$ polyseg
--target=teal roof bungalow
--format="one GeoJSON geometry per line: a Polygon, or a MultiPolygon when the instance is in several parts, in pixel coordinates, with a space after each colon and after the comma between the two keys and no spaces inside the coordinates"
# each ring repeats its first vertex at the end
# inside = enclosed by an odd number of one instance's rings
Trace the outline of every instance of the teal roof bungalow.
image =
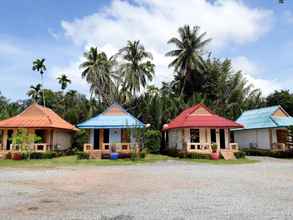
{"type": "Polygon", "coordinates": [[[252,147],[264,149],[281,150],[286,150],[288,147],[288,126],[293,125],[293,118],[280,106],[272,106],[268,107],[245,111],[241,115],[237,120],[237,122],[242,124],[245,128],[237,129],[233,130],[235,141],[239,143],[239,146],[243,148],[252,147]]]}
{"type": "Polygon", "coordinates": [[[141,130],[145,127],[145,124],[140,121],[129,113],[118,104],[113,104],[102,113],[82,123],[77,125],[78,128],[83,129],[90,129],[90,134],[88,143],[84,144],[84,152],[91,152],[91,157],[96,157],[96,159],[102,158],[104,155],[108,155],[113,152],[123,154],[130,154],[132,146],[137,146],[139,137],[137,136],[142,134],[141,130]]]}

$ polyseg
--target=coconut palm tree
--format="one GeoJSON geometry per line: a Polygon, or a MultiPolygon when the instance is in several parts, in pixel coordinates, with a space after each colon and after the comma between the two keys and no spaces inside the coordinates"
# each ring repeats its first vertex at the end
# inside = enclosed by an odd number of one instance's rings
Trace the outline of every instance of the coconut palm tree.
{"type": "Polygon", "coordinates": [[[124,86],[135,96],[139,91],[140,93],[142,86],[143,88],[147,85],[147,80],[152,81],[154,74],[154,69],[155,65],[151,61],[153,58],[151,53],[147,52],[142,44],[138,41],[128,41],[127,46],[120,49],[116,56],[120,57],[122,62],[119,69],[124,82],[124,86]]]}
{"type": "Polygon", "coordinates": [[[84,53],[84,57],[87,59],[80,65],[80,69],[82,69],[82,73],[81,75],[90,85],[90,89],[91,95],[95,94],[101,100],[107,104],[111,104],[112,100],[111,95],[112,90],[114,85],[112,80],[113,72],[113,68],[115,61],[112,57],[108,58],[104,52],[99,52],[96,47],[91,47],[90,50],[84,53]]]}
{"type": "Polygon", "coordinates": [[[30,89],[27,93],[27,95],[33,99],[34,101],[35,102],[39,102],[40,98],[41,100],[42,90],[42,86],[41,84],[37,84],[36,86],[31,85],[30,88],[30,89]]]}
{"type": "MultiPolygon", "coordinates": [[[[43,87],[43,75],[46,70],[45,59],[43,58],[41,59],[37,59],[33,61],[33,63],[32,70],[35,71],[39,72],[41,76],[41,84],[43,87]]],[[[44,89],[42,93],[43,97],[43,102],[44,106],[46,105],[45,100],[45,96],[44,92],[45,94],[44,89]]]]}
{"type": "Polygon", "coordinates": [[[204,47],[212,40],[210,39],[205,39],[206,32],[199,34],[200,27],[196,26],[192,28],[188,25],[179,28],[178,31],[181,38],[172,37],[168,42],[168,44],[172,44],[176,46],[176,49],[169,51],[165,56],[176,57],[169,65],[169,67],[174,67],[175,73],[176,71],[180,78],[184,77],[184,84],[181,90],[181,95],[183,95],[183,92],[186,86],[186,82],[191,79],[191,76],[194,71],[199,71],[203,68],[204,64],[202,56],[204,51],[204,47]]]}
{"type": "Polygon", "coordinates": [[[67,88],[68,84],[71,84],[71,80],[66,76],[68,75],[63,74],[57,78],[58,82],[61,86],[62,91],[63,91],[67,88]]]}

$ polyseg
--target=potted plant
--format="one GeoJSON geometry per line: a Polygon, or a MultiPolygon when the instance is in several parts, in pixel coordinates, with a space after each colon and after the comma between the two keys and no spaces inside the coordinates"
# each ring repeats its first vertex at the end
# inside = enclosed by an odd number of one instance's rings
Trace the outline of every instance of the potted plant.
{"type": "Polygon", "coordinates": [[[111,153],[110,153],[112,161],[113,160],[117,160],[119,156],[120,155],[116,152],[117,150],[116,146],[117,145],[113,144],[111,146],[111,153]]]}
{"type": "Polygon", "coordinates": [[[218,145],[215,143],[214,142],[211,146],[212,151],[211,155],[211,159],[214,160],[219,160],[220,156],[218,150],[218,145]]]}

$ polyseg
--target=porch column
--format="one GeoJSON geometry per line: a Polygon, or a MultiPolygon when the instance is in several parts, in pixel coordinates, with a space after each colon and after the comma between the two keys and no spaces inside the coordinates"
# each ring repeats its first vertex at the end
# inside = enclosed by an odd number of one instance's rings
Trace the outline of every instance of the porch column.
{"type": "Polygon", "coordinates": [[[217,128],[216,131],[216,143],[218,147],[218,151],[220,148],[220,129],[217,128]]]}
{"type": "Polygon", "coordinates": [[[3,140],[2,141],[3,145],[3,149],[6,150],[7,150],[7,144],[8,134],[7,129],[4,129],[3,132],[3,140]]]}
{"type": "Polygon", "coordinates": [[[229,129],[227,128],[225,128],[224,132],[225,130],[225,148],[227,149],[229,146],[230,141],[229,138],[229,129]]]}

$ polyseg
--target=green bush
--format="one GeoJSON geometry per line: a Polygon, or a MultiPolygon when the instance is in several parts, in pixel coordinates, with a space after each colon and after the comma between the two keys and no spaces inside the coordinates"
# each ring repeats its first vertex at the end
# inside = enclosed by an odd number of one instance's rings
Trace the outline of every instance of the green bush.
{"type": "Polygon", "coordinates": [[[211,159],[211,158],[210,154],[196,153],[189,153],[188,156],[188,158],[195,159],[211,159]]]}
{"type": "Polygon", "coordinates": [[[234,154],[237,159],[241,159],[245,158],[246,154],[246,153],[242,151],[237,151],[239,152],[235,152],[234,154]]]}
{"type": "Polygon", "coordinates": [[[252,148],[246,148],[241,150],[246,153],[247,156],[267,156],[277,158],[293,158],[293,150],[291,149],[289,149],[285,151],[273,151],[264,149],[252,148]]]}
{"type": "Polygon", "coordinates": [[[140,152],[140,159],[144,159],[146,157],[146,153],[144,152],[140,152]]]}
{"type": "Polygon", "coordinates": [[[154,153],[158,153],[160,152],[161,140],[161,132],[158,130],[147,130],[145,133],[145,147],[150,151],[148,152],[154,153]]]}
{"type": "Polygon", "coordinates": [[[162,154],[173,157],[179,157],[181,154],[178,150],[174,148],[169,148],[171,149],[165,149],[162,153],[162,154]]]}
{"type": "Polygon", "coordinates": [[[91,157],[90,156],[88,153],[84,152],[77,152],[76,155],[77,155],[77,159],[80,160],[87,160],[91,157]]]}

